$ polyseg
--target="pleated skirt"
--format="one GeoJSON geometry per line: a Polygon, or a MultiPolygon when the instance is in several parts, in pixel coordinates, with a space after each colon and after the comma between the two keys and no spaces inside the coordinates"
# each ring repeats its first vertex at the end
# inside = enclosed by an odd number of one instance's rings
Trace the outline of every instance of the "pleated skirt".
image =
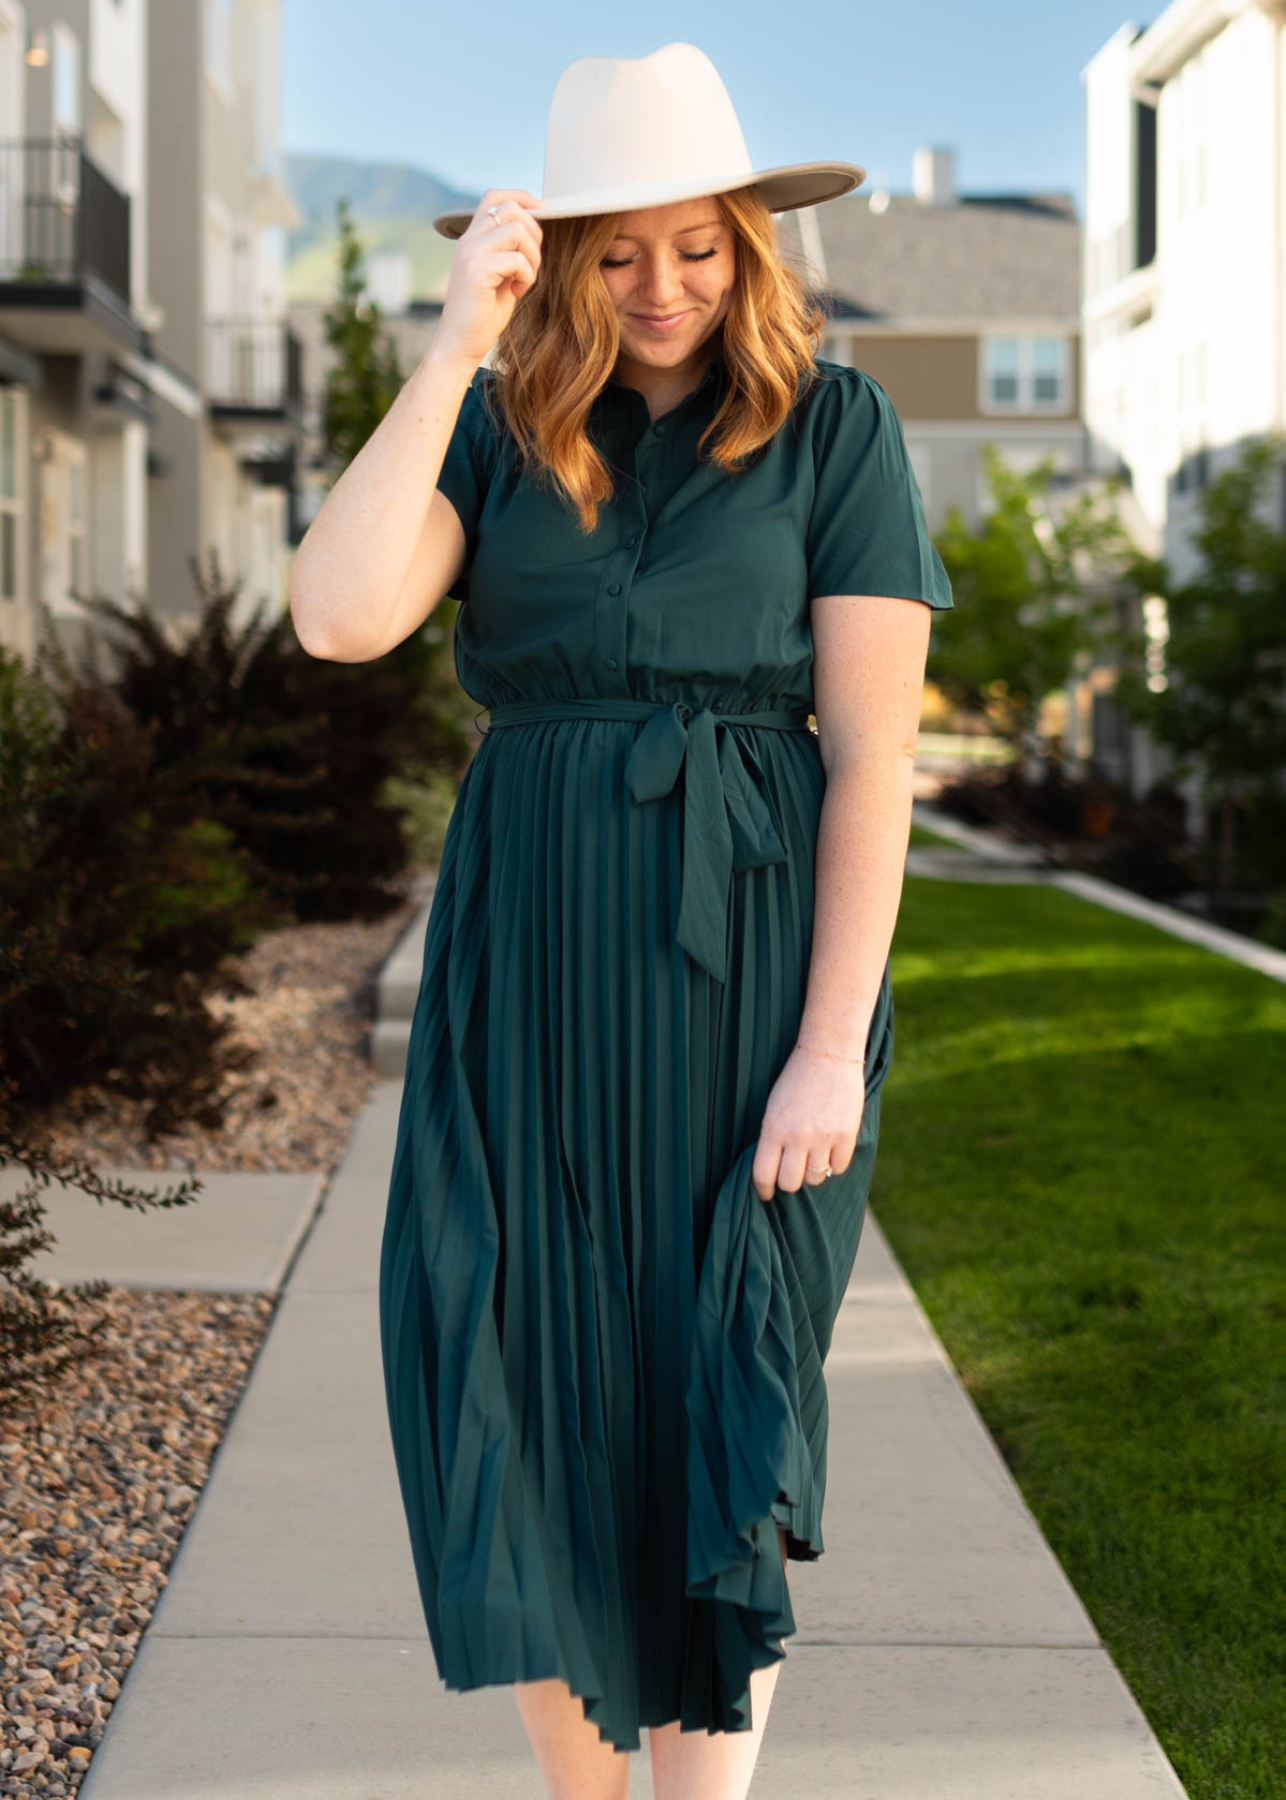
{"type": "Polygon", "coordinates": [[[683,859],[680,793],[640,806],[627,793],[624,764],[640,727],[626,720],[559,719],[491,730],[467,769],[446,834],[411,1030],[380,1256],[380,1333],[390,1430],[420,1597],[439,1675],[451,1690],[561,1677],[606,1742],[636,1750],[642,1727],[678,1721],[684,1729],[750,1729],[750,1673],[779,1659],[795,1623],[775,1530],[795,1561],[821,1555],[828,1419],[823,1364],[862,1230],[893,1036],[893,1005],[886,965],[867,1043],[866,1108],[850,1167],[823,1183],[761,1201],[750,1179],[765,1103],[799,1033],[812,933],[815,849],[825,778],[814,734],[738,728],[738,750],[780,822],[788,860],[732,876],[728,980],[719,983],[674,942],[683,859]]]}

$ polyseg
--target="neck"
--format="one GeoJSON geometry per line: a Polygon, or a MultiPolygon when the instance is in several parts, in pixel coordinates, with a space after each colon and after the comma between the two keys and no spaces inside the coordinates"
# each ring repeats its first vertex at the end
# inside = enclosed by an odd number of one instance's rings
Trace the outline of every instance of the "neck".
{"type": "Polygon", "coordinates": [[[622,384],[642,393],[647,403],[650,416],[654,418],[678,404],[696,389],[720,349],[719,342],[707,340],[685,361],[670,367],[657,369],[621,352],[613,371],[614,378],[622,384]]]}

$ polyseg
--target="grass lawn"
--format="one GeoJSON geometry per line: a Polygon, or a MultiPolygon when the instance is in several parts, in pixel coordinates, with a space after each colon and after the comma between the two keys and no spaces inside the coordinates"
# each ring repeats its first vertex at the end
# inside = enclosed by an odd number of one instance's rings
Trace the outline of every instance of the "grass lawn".
{"type": "Polygon", "coordinates": [[[871,1204],[1051,1545],[1194,1800],[1279,1800],[1286,1792],[1286,987],[1259,973],[1055,888],[907,878],[892,952],[896,1039],[871,1204]]]}
{"type": "Polygon", "coordinates": [[[960,848],[954,840],[913,822],[910,831],[909,845],[914,846],[960,848]]]}

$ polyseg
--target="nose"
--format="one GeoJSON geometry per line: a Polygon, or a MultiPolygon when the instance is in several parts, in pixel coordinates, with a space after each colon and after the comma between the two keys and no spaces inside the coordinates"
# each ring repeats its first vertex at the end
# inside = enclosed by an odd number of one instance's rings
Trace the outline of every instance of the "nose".
{"type": "Polygon", "coordinates": [[[661,256],[648,260],[640,287],[641,292],[650,308],[660,315],[683,295],[683,267],[661,256]]]}

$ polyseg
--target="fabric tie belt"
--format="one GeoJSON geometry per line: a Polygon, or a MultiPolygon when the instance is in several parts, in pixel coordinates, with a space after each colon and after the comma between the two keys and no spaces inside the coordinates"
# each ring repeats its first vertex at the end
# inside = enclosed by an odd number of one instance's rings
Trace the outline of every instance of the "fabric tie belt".
{"type": "Polygon", "coordinates": [[[670,794],[685,763],[682,884],[676,938],[681,947],[718,982],[727,979],[728,917],[732,873],[786,861],[787,852],[770,805],[750,777],[736,745],[722,726],[747,725],[782,730],[809,730],[808,713],[795,710],[727,712],[694,707],[687,702],[661,703],[626,699],[584,698],[502,703],[488,710],[490,727],[578,717],[646,721],[626,759],[626,780],[635,804],[670,794]]]}

